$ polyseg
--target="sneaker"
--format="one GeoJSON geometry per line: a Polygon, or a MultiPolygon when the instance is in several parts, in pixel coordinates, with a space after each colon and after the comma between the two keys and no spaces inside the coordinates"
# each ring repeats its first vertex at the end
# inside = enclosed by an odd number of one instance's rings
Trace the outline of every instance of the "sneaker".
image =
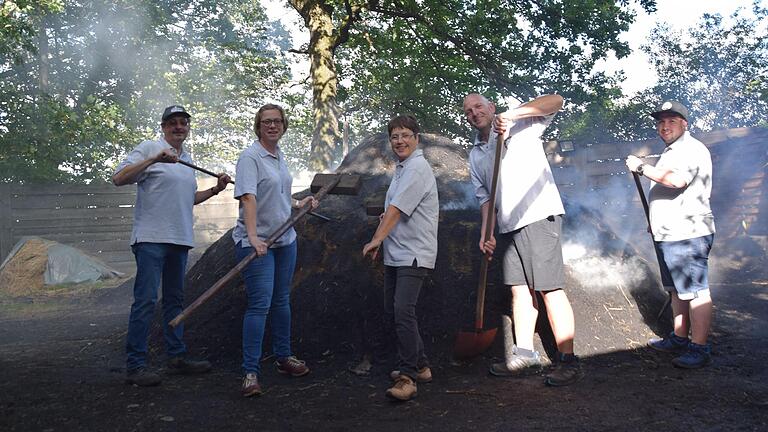
{"type": "MultiPolygon", "coordinates": [[[[425,367],[418,370],[416,377],[416,382],[421,383],[428,383],[432,381],[432,375],[430,367],[425,367]]],[[[390,373],[390,377],[393,381],[397,381],[401,375],[399,370],[395,370],[390,373]]]]}
{"type": "Polygon", "coordinates": [[[305,375],[310,372],[304,361],[297,359],[294,355],[286,358],[277,360],[275,363],[278,372],[282,374],[286,374],[295,377],[300,377],[305,375]]]}
{"type": "Polygon", "coordinates": [[[127,371],[125,380],[126,384],[135,385],[143,387],[158,386],[161,382],[161,377],[156,373],[150,371],[145,367],[142,367],[127,371]]]}
{"type": "Polygon", "coordinates": [[[655,338],[648,341],[648,346],[656,351],[668,353],[680,353],[685,351],[690,341],[687,337],[682,337],[675,335],[673,331],[667,338],[655,338]]]}
{"type": "Polygon", "coordinates": [[[393,386],[386,391],[386,396],[393,399],[401,401],[407,401],[417,396],[417,385],[411,378],[405,375],[401,375],[397,380],[393,386]]]}
{"type": "Polygon", "coordinates": [[[702,345],[690,342],[686,351],[681,356],[677,357],[672,360],[673,365],[677,367],[689,369],[694,369],[703,367],[707,365],[711,362],[711,344],[702,345]]]}
{"type": "Polygon", "coordinates": [[[244,377],[241,390],[244,397],[258,396],[262,394],[262,390],[258,382],[257,374],[253,373],[247,373],[244,377]]]}
{"type": "Polygon", "coordinates": [[[188,359],[183,356],[179,356],[170,359],[167,364],[167,374],[179,374],[184,375],[205,373],[211,370],[211,363],[205,360],[197,361],[188,359]]]}
{"type": "Polygon", "coordinates": [[[542,363],[540,355],[537,351],[533,351],[533,356],[526,356],[514,353],[506,362],[501,362],[492,364],[489,370],[490,374],[501,377],[518,376],[530,373],[538,372],[542,367],[542,363]]]}
{"type": "Polygon", "coordinates": [[[545,380],[546,385],[555,387],[566,386],[575,383],[583,378],[584,372],[581,367],[578,356],[572,354],[568,355],[568,354],[557,353],[556,357],[557,361],[552,372],[550,372],[545,380]]]}

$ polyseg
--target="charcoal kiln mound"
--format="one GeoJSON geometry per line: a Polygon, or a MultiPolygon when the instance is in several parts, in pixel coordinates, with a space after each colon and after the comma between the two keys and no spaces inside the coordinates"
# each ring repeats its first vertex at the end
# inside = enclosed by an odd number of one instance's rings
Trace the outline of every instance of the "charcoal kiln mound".
{"type": "MultiPolygon", "coordinates": [[[[376,229],[379,218],[367,215],[366,208],[383,207],[384,197],[395,163],[385,134],[371,136],[347,156],[336,172],[360,174],[364,180],[359,196],[328,196],[316,211],[331,218],[330,222],[307,216],[295,226],[299,237],[299,251],[292,295],[294,352],[311,360],[331,355],[349,356],[352,360],[366,353],[379,360],[394,353],[393,328],[384,311],[382,264],[363,259],[361,251],[376,229]]],[[[567,260],[567,289],[577,320],[577,351],[586,354],[631,348],[656,331],[656,316],[664,301],[653,268],[640,258],[634,249],[606,229],[600,222],[599,215],[579,206],[566,203],[567,215],[563,234],[567,260]]],[[[421,136],[421,146],[436,175],[440,198],[439,249],[436,267],[419,298],[418,313],[423,337],[430,357],[436,362],[450,360],[456,332],[470,328],[474,319],[475,296],[480,257],[477,248],[480,215],[469,178],[466,151],[446,138],[425,134],[421,136]]],[[[186,324],[186,339],[192,349],[215,361],[237,363],[241,355],[241,325],[246,302],[242,280],[237,278],[189,318],[186,324]]],[[[208,249],[187,275],[186,299],[188,304],[211,286],[236,264],[231,233],[227,233],[208,249]]],[[[486,306],[486,327],[497,327],[501,313],[510,313],[510,297],[500,280],[499,259],[491,261],[486,306]]],[[[552,354],[548,325],[541,313],[542,348],[552,354]]],[[[153,331],[153,348],[161,349],[161,330],[157,324],[153,331]]],[[[265,355],[270,353],[269,333],[267,329],[265,355]]]]}

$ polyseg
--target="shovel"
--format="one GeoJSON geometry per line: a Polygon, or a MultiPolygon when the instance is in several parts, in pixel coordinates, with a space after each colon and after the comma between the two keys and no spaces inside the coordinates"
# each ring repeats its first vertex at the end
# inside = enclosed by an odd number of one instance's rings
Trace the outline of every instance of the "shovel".
{"type": "MultiPolygon", "coordinates": [[[[317,174],[311,185],[311,191],[316,193],[315,198],[318,202],[328,194],[356,195],[359,191],[361,183],[360,176],[344,174],[317,174]]],[[[217,293],[234,278],[254,259],[258,256],[255,250],[243,259],[239,263],[188,306],[182,312],[169,322],[169,326],[176,327],[185,320],[197,309],[217,293]]],[[[285,222],[265,240],[267,249],[273,244],[304,215],[308,213],[312,205],[308,203],[285,222]]]]}
{"type": "MultiPolygon", "coordinates": [[[[483,330],[484,325],[484,306],[489,256],[484,255],[481,260],[479,280],[477,294],[474,329],[470,331],[459,331],[454,348],[454,355],[458,358],[469,358],[477,356],[488,349],[493,342],[498,328],[483,330]]],[[[487,208],[486,221],[486,229],[483,235],[485,242],[489,240],[493,230],[495,218],[495,204],[499,170],[502,148],[504,144],[504,135],[500,133],[497,137],[491,190],[487,208]]]]}
{"type": "MultiPolygon", "coordinates": [[[[649,206],[641,183],[639,174],[635,172],[632,172],[634,180],[644,211],[648,225],[648,230],[651,234],[652,242],[657,259],[660,271],[662,275],[669,275],[669,271],[654,241],[650,226],[649,206]]],[[[671,292],[657,315],[657,321],[659,320],[671,303],[671,292]]],[[[665,278],[662,276],[662,285],[665,278]]]]}

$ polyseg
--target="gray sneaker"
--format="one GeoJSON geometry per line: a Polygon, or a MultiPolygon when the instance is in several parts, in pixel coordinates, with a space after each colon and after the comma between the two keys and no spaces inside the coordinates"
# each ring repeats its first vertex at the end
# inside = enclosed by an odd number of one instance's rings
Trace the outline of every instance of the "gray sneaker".
{"type": "Polygon", "coordinates": [[[489,371],[492,375],[501,377],[516,376],[522,375],[530,373],[535,373],[541,370],[542,366],[540,355],[536,350],[531,357],[518,354],[514,354],[505,362],[493,363],[489,371]]]}
{"type": "Polygon", "coordinates": [[[139,368],[127,371],[125,380],[126,384],[147,387],[156,386],[161,383],[161,377],[156,373],[150,371],[145,367],[139,367],[139,368]]]}

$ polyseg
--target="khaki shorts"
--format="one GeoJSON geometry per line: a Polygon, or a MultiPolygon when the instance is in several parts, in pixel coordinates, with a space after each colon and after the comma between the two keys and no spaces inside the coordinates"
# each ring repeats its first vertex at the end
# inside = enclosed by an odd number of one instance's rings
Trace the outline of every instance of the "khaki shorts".
{"type": "Polygon", "coordinates": [[[510,245],[504,253],[503,262],[503,274],[504,284],[513,286],[526,285],[530,288],[537,291],[550,291],[563,288],[565,284],[565,279],[561,240],[562,216],[558,215],[537,221],[517,230],[500,235],[501,240],[509,241],[510,245]]]}

